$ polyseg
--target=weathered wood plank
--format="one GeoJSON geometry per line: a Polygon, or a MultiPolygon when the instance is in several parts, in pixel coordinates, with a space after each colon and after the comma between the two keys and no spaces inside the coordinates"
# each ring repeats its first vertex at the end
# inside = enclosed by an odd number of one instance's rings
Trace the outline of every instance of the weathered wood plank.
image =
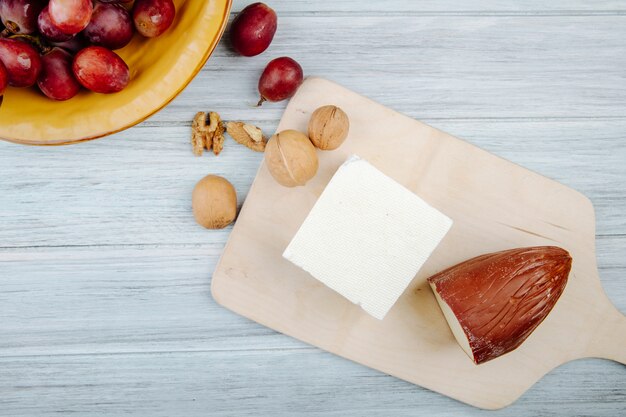
{"type": "MultiPolygon", "coordinates": [[[[522,14],[537,13],[557,13],[561,15],[575,13],[617,13],[626,11],[626,6],[623,1],[615,0],[597,0],[592,2],[581,0],[558,0],[554,1],[528,0],[522,2],[499,0],[468,1],[464,0],[410,0],[388,0],[381,2],[350,0],[323,1],[292,0],[288,1],[268,1],[267,3],[279,13],[279,17],[285,13],[299,14],[312,13],[348,13],[353,16],[362,13],[374,13],[379,16],[388,13],[400,12],[404,14],[411,13],[457,13],[461,14],[482,13],[518,13],[522,14]]],[[[250,0],[234,0],[232,11],[237,12],[249,4],[250,0]]]]}
{"type": "MultiPolygon", "coordinates": [[[[6,358],[0,359],[3,378],[0,379],[0,413],[11,417],[72,415],[87,416],[234,416],[364,416],[485,416],[485,412],[315,349],[236,352],[207,352],[104,355],[76,355],[6,358]]],[[[496,417],[521,416],[598,416],[614,417],[620,415],[626,406],[624,369],[622,365],[599,360],[584,360],[568,364],[549,374],[509,408],[488,413],[496,417]]]]}
{"type": "MultiPolygon", "coordinates": [[[[242,202],[263,156],[255,153],[229,140],[223,153],[217,158],[212,155],[195,158],[189,149],[189,126],[155,126],[143,125],[113,137],[69,147],[42,148],[0,143],[0,156],[2,175],[0,186],[0,247],[133,244],[200,244],[208,242],[224,242],[228,231],[208,231],[196,226],[190,212],[190,194],[196,180],[209,173],[224,175],[235,185],[242,202]]],[[[579,190],[591,198],[596,207],[598,234],[626,234],[626,164],[626,120],[512,120],[432,120],[432,124],[497,154],[579,190]]],[[[277,121],[267,120],[259,124],[269,133],[274,129],[277,121]]]]}
{"type": "MultiPolygon", "coordinates": [[[[304,347],[301,343],[246,320],[218,306],[210,296],[210,276],[221,253],[223,242],[204,245],[58,248],[17,249],[0,251],[2,274],[0,281],[0,357],[28,355],[77,354],[152,351],[237,350],[304,347]]],[[[626,236],[610,236],[598,240],[600,275],[605,289],[617,307],[626,313],[626,267],[623,256],[626,236]]]]}
{"type": "MultiPolygon", "coordinates": [[[[279,13],[279,30],[270,50],[256,58],[239,58],[222,42],[205,68],[175,102],[139,127],[96,142],[65,148],[28,148],[0,142],[0,416],[53,415],[284,415],[484,415],[480,411],[311,348],[221,309],[209,297],[210,276],[229,231],[209,232],[196,227],[190,215],[189,195],[194,182],[208,172],[225,175],[235,184],[243,201],[262,156],[231,144],[220,157],[192,158],[188,146],[189,122],[195,110],[218,109],[226,118],[255,121],[269,133],[275,128],[285,104],[267,104],[259,109],[246,106],[256,101],[256,80],[264,64],[274,56],[291,55],[302,63],[307,74],[328,77],[396,109],[456,135],[497,154],[567,184],[590,196],[597,210],[599,266],[603,285],[617,307],[626,312],[626,218],[626,111],[624,1],[480,1],[443,0],[366,2],[347,0],[317,2],[296,0],[270,3],[279,13]]],[[[528,415],[617,416],[626,408],[624,367],[610,362],[587,360],[566,365],[549,374],[511,408],[490,414],[498,416],[528,415]]],[[[233,14],[249,2],[235,0],[233,14]]]]}
{"type": "Polygon", "coordinates": [[[267,51],[257,57],[247,58],[238,56],[223,43],[189,89],[160,114],[158,121],[184,121],[190,108],[206,106],[222,110],[228,118],[261,119],[277,119],[283,107],[269,104],[260,109],[247,106],[258,101],[256,83],[265,64],[274,57],[289,55],[301,62],[306,74],[324,76],[396,109],[421,119],[467,117],[625,117],[626,85],[623,78],[623,70],[626,60],[626,45],[621,41],[626,34],[623,16],[544,16],[540,17],[460,16],[313,16],[284,16],[273,43],[267,51]]]}

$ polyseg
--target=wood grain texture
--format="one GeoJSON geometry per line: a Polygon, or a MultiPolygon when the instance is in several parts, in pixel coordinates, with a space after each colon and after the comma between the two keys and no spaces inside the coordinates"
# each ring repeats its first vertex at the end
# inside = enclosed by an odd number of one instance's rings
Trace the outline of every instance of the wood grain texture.
{"type": "MultiPolygon", "coordinates": [[[[513,13],[542,15],[556,13],[560,15],[571,14],[587,14],[604,13],[615,14],[626,10],[626,5],[620,0],[604,0],[591,3],[583,0],[559,0],[548,2],[537,0],[528,0],[521,2],[502,0],[469,1],[461,0],[423,0],[417,1],[395,0],[389,0],[382,2],[365,2],[357,0],[344,0],[332,2],[323,1],[318,4],[305,0],[290,0],[292,1],[268,3],[279,13],[292,13],[300,15],[307,13],[313,13],[318,14],[326,12],[335,14],[339,12],[346,12],[353,16],[362,13],[374,13],[378,16],[388,14],[403,14],[418,13],[422,14],[437,13],[457,14],[466,15],[470,13],[513,13]]],[[[244,0],[234,0],[233,14],[237,12],[249,3],[244,0]]]]}
{"type": "Polygon", "coordinates": [[[607,361],[576,361],[556,370],[531,389],[526,396],[509,408],[493,412],[476,409],[437,394],[418,389],[413,385],[382,374],[316,349],[261,349],[243,351],[213,351],[70,355],[0,358],[2,405],[2,415],[16,417],[74,415],[118,417],[122,415],[159,416],[277,416],[281,417],[304,416],[412,416],[469,417],[494,416],[499,417],[540,416],[619,416],[623,408],[623,387],[610,378],[596,378],[599,366],[607,375],[623,372],[623,366],[607,361]]]}
{"type": "Polygon", "coordinates": [[[547,372],[569,361],[590,356],[612,359],[626,365],[626,318],[612,306],[601,288],[596,266],[595,243],[595,214],[590,201],[579,192],[497,157],[452,136],[394,111],[322,78],[310,78],[304,82],[285,110],[277,129],[305,130],[311,114],[333,96],[333,103],[346,110],[351,123],[349,135],[340,148],[332,152],[318,152],[319,166],[317,174],[304,187],[288,188],[278,185],[264,163],[260,168],[212,278],[212,295],[219,304],[266,326],[346,358],[481,408],[498,409],[510,405],[547,372]],[[308,273],[283,258],[282,254],[337,170],[351,154],[359,156],[451,218],[454,223],[450,230],[382,321],[374,318],[315,279],[308,273]],[[553,311],[525,342],[513,352],[476,367],[458,347],[426,281],[429,276],[473,257],[505,249],[556,244],[568,251],[574,259],[566,289],[553,311]]]}
{"type": "Polygon", "coordinates": [[[495,16],[457,15],[413,16],[400,14],[394,15],[337,16],[332,14],[288,15],[281,19],[275,39],[265,54],[244,60],[228,49],[217,49],[212,59],[184,93],[158,116],[160,120],[178,121],[187,119],[186,109],[192,104],[219,107],[227,118],[240,117],[254,120],[271,116],[275,121],[280,115],[280,108],[269,106],[263,113],[242,104],[257,102],[256,81],[270,57],[289,55],[301,62],[307,75],[320,75],[356,91],[367,85],[367,95],[376,101],[421,120],[430,118],[553,117],[625,117],[626,86],[623,80],[623,57],[626,53],[626,47],[618,36],[623,30],[623,15],[576,16],[495,16]],[[228,86],[224,92],[214,92],[211,86],[228,86]],[[345,30],[345,21],[349,21],[350,31],[345,30]],[[224,71],[236,67],[238,71],[224,71]],[[309,50],[320,51],[313,55],[309,50]]]}
{"type": "MultiPolygon", "coordinates": [[[[594,359],[575,361],[551,372],[511,407],[489,414],[322,352],[250,322],[217,306],[209,296],[210,277],[230,229],[212,234],[195,226],[190,211],[190,194],[195,181],[210,172],[227,176],[235,185],[242,202],[262,157],[230,143],[220,157],[193,158],[188,143],[190,119],[197,110],[219,109],[226,118],[255,121],[269,133],[275,128],[285,105],[271,104],[257,110],[246,105],[255,102],[256,79],[266,61],[282,54],[300,59],[308,74],[323,75],[402,112],[583,192],[593,200],[597,219],[597,249],[602,283],[613,303],[626,313],[626,93],[623,75],[626,65],[624,1],[414,1],[362,2],[353,0],[293,1],[270,1],[279,14],[279,32],[267,53],[251,59],[235,57],[223,41],[201,73],[175,102],[140,126],[105,139],[66,148],[30,148],[0,142],[0,416],[60,415],[218,415],[231,416],[282,415],[587,416],[618,416],[626,407],[626,382],[623,365],[594,359]]],[[[246,1],[235,1],[233,12],[245,7],[246,1]]]]}
{"type": "MultiPolygon", "coordinates": [[[[242,202],[263,156],[229,141],[219,158],[209,154],[199,158],[192,157],[189,142],[190,126],[149,126],[145,124],[113,137],[82,144],[76,147],[35,148],[2,143],[0,149],[3,191],[0,195],[0,215],[2,219],[1,246],[6,247],[52,246],[66,245],[202,244],[213,238],[223,242],[229,230],[208,233],[196,227],[190,212],[189,196],[196,181],[209,172],[226,176],[235,186],[242,202]]],[[[485,119],[437,120],[425,119],[432,125],[467,140],[471,143],[578,190],[592,199],[597,213],[597,226],[599,236],[624,234],[626,230],[626,200],[623,162],[626,158],[624,139],[626,120],[584,120],[485,119]]],[[[267,132],[272,132],[277,122],[268,120],[259,124],[267,132]]],[[[190,106],[189,118],[197,107],[190,106]]]]}

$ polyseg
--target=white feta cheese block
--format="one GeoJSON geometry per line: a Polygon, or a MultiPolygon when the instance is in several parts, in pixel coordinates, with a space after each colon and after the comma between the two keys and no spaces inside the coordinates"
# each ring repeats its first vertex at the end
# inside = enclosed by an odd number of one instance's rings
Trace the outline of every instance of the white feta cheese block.
{"type": "Polygon", "coordinates": [[[366,161],[353,155],[337,171],[284,252],[283,257],[308,272],[315,278],[362,308],[374,317],[382,320],[409,284],[451,227],[452,220],[431,206],[419,197],[381,172],[366,161]]]}

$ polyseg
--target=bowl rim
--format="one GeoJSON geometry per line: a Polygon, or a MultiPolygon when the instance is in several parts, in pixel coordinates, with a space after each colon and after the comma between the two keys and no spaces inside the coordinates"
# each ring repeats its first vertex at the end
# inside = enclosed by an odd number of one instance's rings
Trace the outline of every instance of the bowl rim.
{"type": "Polygon", "coordinates": [[[176,90],[161,104],[153,109],[145,115],[132,122],[118,128],[92,136],[88,136],[83,138],[73,139],[61,142],[41,143],[23,141],[19,139],[15,139],[0,137],[0,141],[4,141],[23,145],[36,146],[61,146],[75,144],[89,141],[97,139],[117,133],[132,127],[146,120],[161,110],[169,104],[183,91],[202,69],[216,48],[223,36],[228,23],[233,0],[226,0],[226,5],[222,17],[221,25],[219,29],[218,34],[207,47],[203,56],[200,60],[187,80],[176,90]]]}

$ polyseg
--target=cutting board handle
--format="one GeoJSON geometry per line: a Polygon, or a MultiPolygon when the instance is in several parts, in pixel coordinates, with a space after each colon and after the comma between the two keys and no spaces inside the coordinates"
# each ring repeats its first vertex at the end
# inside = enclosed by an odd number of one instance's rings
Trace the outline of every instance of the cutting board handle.
{"type": "Polygon", "coordinates": [[[603,320],[599,322],[594,330],[594,336],[587,350],[587,357],[595,357],[608,359],[616,361],[626,365],[626,317],[611,305],[612,308],[603,316],[603,320]]]}

